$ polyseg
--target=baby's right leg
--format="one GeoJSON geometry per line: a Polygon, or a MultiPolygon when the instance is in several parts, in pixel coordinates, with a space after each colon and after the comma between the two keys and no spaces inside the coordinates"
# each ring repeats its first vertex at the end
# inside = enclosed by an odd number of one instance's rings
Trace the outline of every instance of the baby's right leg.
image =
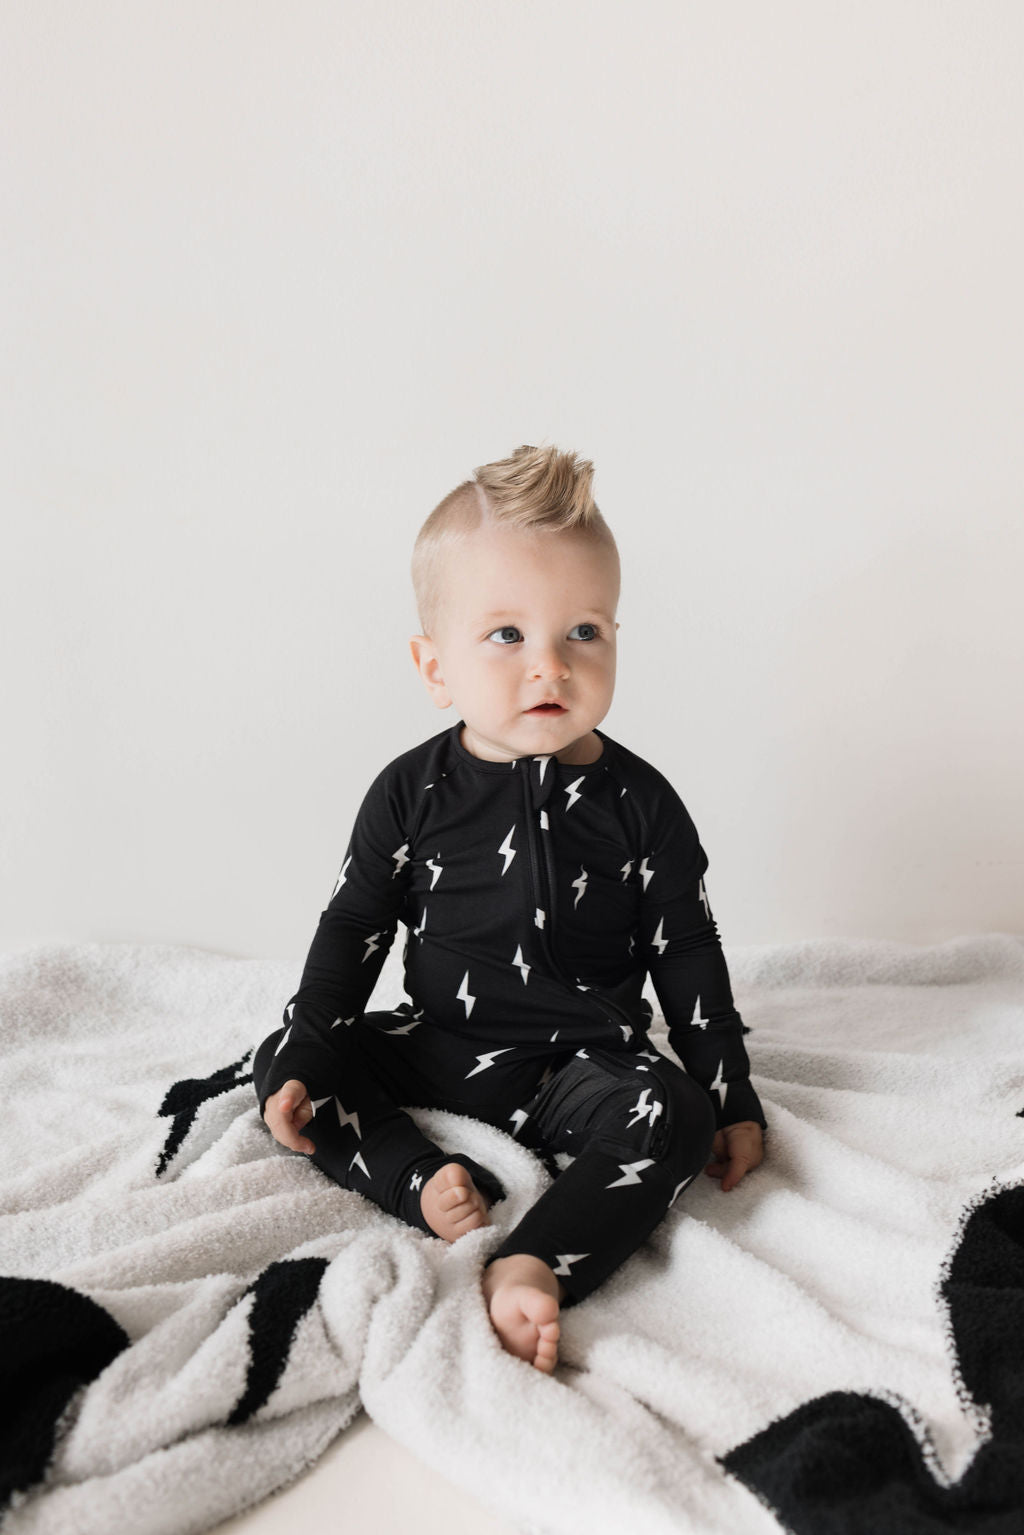
{"type": "MultiPolygon", "coordinates": [[[[417,1093],[413,1081],[395,1080],[380,1059],[379,1029],[368,1051],[366,1029],[358,1018],[338,1041],[338,1094],[313,1098],[314,1117],[302,1129],[315,1148],[309,1159],[340,1186],[359,1192],[407,1224],[450,1241],[489,1222],[488,1205],[505,1194],[502,1185],[487,1169],[461,1153],[447,1153],[423,1135],[407,1112],[395,1105],[396,1088],[409,1103],[429,1096],[417,1093]]],[[[278,1030],[261,1043],[253,1063],[257,1096],[283,1032],[278,1030]]]]}

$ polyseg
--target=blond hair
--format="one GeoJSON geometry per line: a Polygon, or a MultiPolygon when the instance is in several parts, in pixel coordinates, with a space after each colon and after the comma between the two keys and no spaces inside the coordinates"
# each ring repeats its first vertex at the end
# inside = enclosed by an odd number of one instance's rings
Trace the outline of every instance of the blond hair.
{"type": "Polygon", "coordinates": [[[619,561],[615,538],[592,496],[593,463],[551,446],[521,445],[507,458],[474,469],[474,477],[453,489],[432,511],[420,529],[412,554],[412,580],[423,634],[432,635],[443,609],[445,559],[467,535],[490,523],[527,531],[573,532],[605,545],[619,561]]]}

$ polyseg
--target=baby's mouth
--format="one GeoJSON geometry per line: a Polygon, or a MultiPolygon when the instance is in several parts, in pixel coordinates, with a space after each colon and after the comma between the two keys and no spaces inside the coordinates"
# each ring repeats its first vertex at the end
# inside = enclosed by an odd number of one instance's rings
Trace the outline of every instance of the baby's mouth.
{"type": "Polygon", "coordinates": [[[566,712],[564,706],[555,702],[548,702],[536,706],[526,712],[536,714],[548,714],[553,715],[566,712]]]}

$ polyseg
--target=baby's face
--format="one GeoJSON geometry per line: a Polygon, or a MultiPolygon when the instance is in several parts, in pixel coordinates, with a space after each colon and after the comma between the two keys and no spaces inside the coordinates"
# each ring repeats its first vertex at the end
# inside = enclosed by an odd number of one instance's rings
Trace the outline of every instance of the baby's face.
{"type": "Polygon", "coordinates": [[[578,535],[559,531],[524,531],[488,526],[469,535],[448,558],[442,617],[432,637],[417,636],[411,643],[416,666],[439,708],[454,704],[465,725],[461,740],[468,751],[486,760],[505,761],[524,756],[554,754],[564,761],[589,761],[600,755],[600,741],[590,734],[608,712],[614,691],[616,652],[617,561],[607,550],[578,535]]]}

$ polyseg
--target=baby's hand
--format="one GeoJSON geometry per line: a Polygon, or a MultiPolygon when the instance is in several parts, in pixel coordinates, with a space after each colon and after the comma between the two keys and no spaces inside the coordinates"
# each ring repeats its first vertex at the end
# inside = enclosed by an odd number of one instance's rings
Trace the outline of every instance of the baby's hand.
{"type": "Polygon", "coordinates": [[[298,1132],[312,1119],[314,1112],[309,1095],[303,1083],[297,1080],[291,1080],[265,1101],[264,1119],[276,1139],[290,1149],[309,1154],[315,1150],[314,1144],[298,1132]]]}
{"type": "Polygon", "coordinates": [[[729,1191],[741,1180],[745,1173],[760,1164],[764,1157],[762,1128],[757,1121],[741,1121],[716,1131],[712,1144],[712,1153],[715,1160],[707,1164],[705,1170],[709,1176],[720,1178],[722,1191],[729,1191]]]}

